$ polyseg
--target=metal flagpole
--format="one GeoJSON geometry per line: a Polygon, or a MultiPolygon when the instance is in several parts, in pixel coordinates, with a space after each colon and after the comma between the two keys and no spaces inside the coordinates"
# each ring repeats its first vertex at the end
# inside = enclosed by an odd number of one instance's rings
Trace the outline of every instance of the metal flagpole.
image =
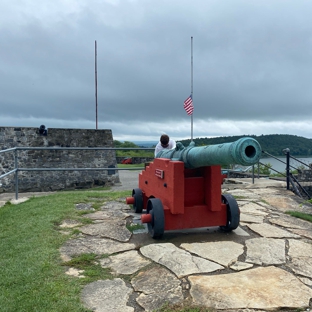
{"type": "Polygon", "coordinates": [[[96,129],[98,129],[98,107],[97,90],[97,43],[95,39],[95,94],[96,110],[96,129]]]}
{"type": "MultiPolygon", "coordinates": [[[[194,101],[193,98],[193,37],[191,37],[191,95],[192,101],[194,101]]],[[[191,115],[191,143],[193,140],[193,112],[191,115]]]]}

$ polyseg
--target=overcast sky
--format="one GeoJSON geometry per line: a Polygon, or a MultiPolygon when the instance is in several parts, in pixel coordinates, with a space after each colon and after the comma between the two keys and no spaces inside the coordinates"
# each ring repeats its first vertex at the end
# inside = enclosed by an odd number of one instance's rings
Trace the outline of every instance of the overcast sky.
{"type": "Polygon", "coordinates": [[[96,129],[95,82],[95,39],[97,44],[98,112],[98,129],[111,129],[115,140],[158,140],[162,132],[177,140],[191,137],[191,119],[183,108],[183,101],[191,94],[191,36],[193,36],[193,70],[194,112],[193,116],[194,138],[218,136],[274,134],[290,134],[312,138],[312,0],[108,0],[0,0],[0,126],[37,127],[43,124],[48,128],[77,128],[96,129]]]}

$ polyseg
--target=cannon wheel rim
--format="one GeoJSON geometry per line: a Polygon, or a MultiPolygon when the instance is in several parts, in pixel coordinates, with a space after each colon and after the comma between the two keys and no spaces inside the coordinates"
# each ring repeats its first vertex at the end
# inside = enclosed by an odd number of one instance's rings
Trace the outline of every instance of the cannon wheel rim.
{"type": "Polygon", "coordinates": [[[237,203],[235,199],[232,195],[228,194],[223,194],[225,195],[221,195],[222,204],[223,203],[227,205],[227,224],[224,226],[220,226],[221,231],[230,232],[238,227],[240,220],[240,211],[237,203]]]}
{"type": "Polygon", "coordinates": [[[147,214],[151,214],[152,216],[152,222],[147,224],[148,228],[148,231],[152,238],[161,238],[164,233],[164,227],[165,223],[164,212],[163,206],[161,200],[157,198],[152,198],[148,200],[147,207],[147,214]]]}
{"type": "Polygon", "coordinates": [[[139,188],[134,188],[132,192],[132,197],[134,197],[134,201],[133,208],[136,213],[141,213],[143,209],[143,194],[141,189],[139,188]]]}

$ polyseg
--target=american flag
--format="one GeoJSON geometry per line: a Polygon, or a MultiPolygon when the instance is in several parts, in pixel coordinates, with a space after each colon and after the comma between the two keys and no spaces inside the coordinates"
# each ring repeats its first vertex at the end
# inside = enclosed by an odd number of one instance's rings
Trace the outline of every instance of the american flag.
{"type": "Polygon", "coordinates": [[[194,110],[193,102],[192,97],[192,95],[190,95],[184,102],[184,108],[186,112],[188,115],[192,115],[194,110]]]}

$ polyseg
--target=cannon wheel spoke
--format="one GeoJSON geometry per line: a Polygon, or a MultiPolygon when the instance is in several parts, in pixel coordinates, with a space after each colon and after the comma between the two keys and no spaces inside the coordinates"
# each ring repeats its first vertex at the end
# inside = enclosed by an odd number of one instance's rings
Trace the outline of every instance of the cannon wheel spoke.
{"type": "Polygon", "coordinates": [[[132,197],[134,197],[134,201],[133,208],[136,213],[141,213],[143,209],[143,197],[142,190],[139,188],[134,188],[132,192],[132,197]]]}
{"type": "Polygon", "coordinates": [[[227,224],[224,226],[220,226],[221,231],[230,232],[238,227],[240,220],[240,211],[237,203],[235,199],[232,195],[228,194],[223,194],[225,195],[221,195],[222,204],[223,203],[227,205],[227,224]]]}
{"type": "Polygon", "coordinates": [[[161,200],[157,198],[152,198],[148,200],[147,207],[147,213],[151,214],[152,215],[152,219],[151,223],[148,223],[148,231],[152,238],[161,238],[164,233],[164,224],[165,226],[164,211],[163,206],[161,200]]]}

